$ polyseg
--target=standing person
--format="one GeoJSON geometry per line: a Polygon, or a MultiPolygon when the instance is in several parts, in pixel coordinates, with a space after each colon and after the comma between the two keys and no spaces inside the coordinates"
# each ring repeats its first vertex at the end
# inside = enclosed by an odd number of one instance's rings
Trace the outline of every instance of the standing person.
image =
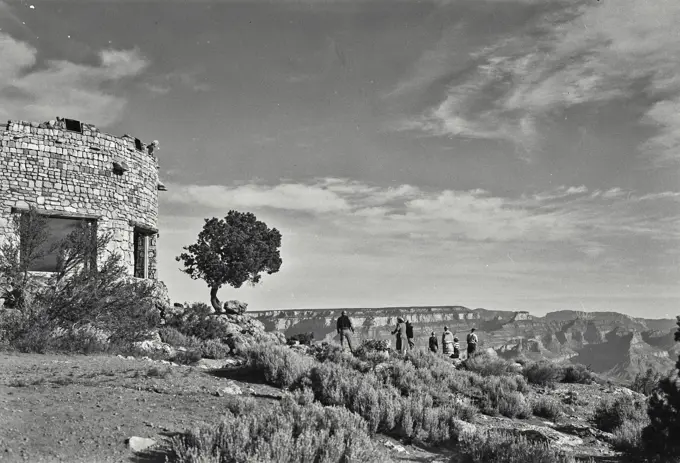
{"type": "Polygon", "coordinates": [[[475,354],[477,346],[478,341],[478,337],[475,333],[476,329],[472,328],[470,332],[467,336],[467,357],[469,358],[475,354]]]}
{"type": "Polygon", "coordinates": [[[447,355],[451,355],[453,352],[453,341],[454,337],[452,332],[451,332],[446,325],[444,328],[444,332],[442,336],[442,350],[443,354],[447,355]]]}
{"type": "Polygon", "coordinates": [[[351,321],[344,310],[343,310],[340,317],[338,318],[336,327],[337,331],[340,336],[341,347],[342,345],[344,348],[344,340],[346,340],[349,348],[353,354],[352,336],[354,329],[351,321]]]}
{"type": "Polygon", "coordinates": [[[434,331],[432,331],[429,340],[429,348],[431,352],[436,353],[437,353],[438,349],[438,340],[436,335],[434,331]]]}
{"type": "Polygon", "coordinates": [[[409,350],[413,350],[414,346],[415,346],[414,337],[413,325],[409,322],[411,321],[406,321],[406,333],[408,341],[408,344],[409,350]]]}
{"type": "Polygon", "coordinates": [[[406,326],[402,317],[397,317],[397,325],[395,329],[392,333],[394,336],[396,333],[396,350],[404,355],[405,352],[407,340],[406,330],[406,326]]]}
{"type": "Polygon", "coordinates": [[[460,348],[459,339],[456,337],[454,337],[453,349],[453,353],[452,358],[456,359],[460,358],[460,348]]]}

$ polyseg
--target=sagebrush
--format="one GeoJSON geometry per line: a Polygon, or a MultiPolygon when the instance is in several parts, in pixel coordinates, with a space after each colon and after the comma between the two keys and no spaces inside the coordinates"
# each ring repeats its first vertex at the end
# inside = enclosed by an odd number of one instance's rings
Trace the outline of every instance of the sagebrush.
{"type": "Polygon", "coordinates": [[[242,407],[234,406],[235,398],[231,402],[221,422],[217,425],[198,427],[183,435],[172,438],[170,461],[186,463],[265,461],[293,463],[300,462],[338,463],[355,461],[378,462],[390,461],[380,446],[372,441],[367,432],[366,422],[360,417],[340,407],[323,407],[317,404],[300,405],[290,397],[283,400],[281,404],[258,408],[247,405],[242,407]]]}

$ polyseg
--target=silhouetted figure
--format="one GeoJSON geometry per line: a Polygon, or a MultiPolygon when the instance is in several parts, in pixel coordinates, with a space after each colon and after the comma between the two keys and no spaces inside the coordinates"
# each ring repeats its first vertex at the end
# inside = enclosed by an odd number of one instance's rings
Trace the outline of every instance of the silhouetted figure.
{"type": "Polygon", "coordinates": [[[391,334],[396,335],[396,350],[401,353],[405,353],[406,346],[407,340],[406,329],[406,325],[403,318],[399,317],[397,319],[397,325],[395,329],[391,334]]]}
{"type": "Polygon", "coordinates": [[[408,340],[408,344],[409,350],[413,349],[415,345],[414,338],[414,334],[413,325],[409,322],[411,321],[406,321],[406,335],[408,340]]]}
{"type": "Polygon", "coordinates": [[[437,353],[438,349],[438,340],[436,335],[434,331],[432,331],[429,340],[429,350],[434,353],[437,353]]]}
{"type": "Polygon", "coordinates": [[[468,359],[476,353],[478,339],[477,335],[475,333],[475,328],[472,328],[466,339],[467,343],[467,353],[468,359]]]}
{"type": "Polygon", "coordinates": [[[347,315],[346,311],[342,311],[341,315],[337,321],[337,331],[340,337],[341,346],[344,347],[344,340],[346,340],[349,348],[353,354],[352,336],[354,329],[351,321],[347,315]]]}

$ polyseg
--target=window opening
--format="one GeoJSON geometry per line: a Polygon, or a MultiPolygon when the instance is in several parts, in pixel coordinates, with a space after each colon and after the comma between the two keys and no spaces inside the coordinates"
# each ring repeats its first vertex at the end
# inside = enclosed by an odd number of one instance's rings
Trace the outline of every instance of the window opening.
{"type": "Polygon", "coordinates": [[[64,119],[66,130],[82,133],[82,125],[80,121],[69,119],[64,119]]]}
{"type": "MultiPolygon", "coordinates": [[[[60,258],[60,247],[71,234],[75,232],[81,227],[87,227],[91,241],[87,244],[88,248],[83,250],[91,255],[86,264],[92,266],[96,265],[96,221],[91,219],[73,218],[67,218],[43,216],[46,222],[46,239],[35,251],[35,258],[29,263],[28,270],[42,272],[55,272],[59,270],[60,258]]],[[[29,238],[21,235],[21,254],[27,252],[26,247],[30,245],[25,241],[29,238]]],[[[26,215],[22,213],[22,220],[26,220],[26,215]]]]}
{"type": "Polygon", "coordinates": [[[142,278],[146,279],[149,278],[149,246],[150,232],[137,228],[134,231],[134,276],[138,278],[142,278]]]}

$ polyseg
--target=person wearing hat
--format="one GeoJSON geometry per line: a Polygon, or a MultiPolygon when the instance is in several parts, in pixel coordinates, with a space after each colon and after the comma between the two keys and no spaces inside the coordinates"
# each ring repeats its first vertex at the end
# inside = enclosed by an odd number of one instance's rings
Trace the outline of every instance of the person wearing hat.
{"type": "Polygon", "coordinates": [[[350,319],[347,315],[346,311],[343,310],[340,316],[337,321],[337,331],[340,337],[341,346],[345,347],[344,346],[344,340],[346,340],[349,348],[353,354],[352,336],[354,329],[352,323],[350,319]]]}
{"type": "Polygon", "coordinates": [[[397,317],[397,325],[395,329],[392,333],[394,336],[396,333],[396,350],[401,353],[404,354],[406,350],[407,342],[406,325],[402,317],[397,317]]]}

